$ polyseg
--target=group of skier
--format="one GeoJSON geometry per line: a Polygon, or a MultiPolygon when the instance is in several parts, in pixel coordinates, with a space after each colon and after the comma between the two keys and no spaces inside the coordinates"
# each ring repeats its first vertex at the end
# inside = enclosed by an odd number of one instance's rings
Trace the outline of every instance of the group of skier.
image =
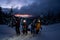
{"type": "MultiPolygon", "coordinates": [[[[31,32],[31,34],[37,33],[36,34],[38,34],[38,33],[41,27],[41,22],[40,19],[33,19],[33,21],[30,24],[31,25],[31,28],[30,29],[28,29],[29,26],[28,23],[27,23],[28,21],[27,21],[24,19],[24,20],[22,20],[22,24],[21,24],[22,25],[22,29],[23,29],[22,32],[23,34],[27,34],[28,33],[28,30],[31,32]]],[[[6,18],[9,19],[10,21],[8,24],[9,24],[9,26],[11,26],[11,27],[15,27],[15,30],[17,35],[20,35],[20,23],[21,23],[21,19],[19,17],[15,17],[14,15],[12,15],[12,12],[13,12],[11,8],[11,10],[10,13],[9,13],[10,15],[8,16],[9,18],[6,18]],[[9,18],[10,18],[10,19],[9,18]]],[[[2,8],[0,7],[0,13],[2,13],[1,15],[1,19],[3,19],[2,15],[3,15],[2,8]]],[[[0,20],[2,24],[2,20],[0,20]]]]}
{"type": "MultiPolygon", "coordinates": [[[[30,26],[28,25],[26,20],[23,20],[21,26],[22,24],[22,33],[27,35],[28,34],[28,30],[32,33],[30,34],[38,34],[39,31],[41,27],[41,23],[40,19],[35,19],[30,23],[31,27],[29,30],[28,27],[30,26]]],[[[20,21],[21,23],[20,18],[16,18],[16,22],[13,24],[15,24],[14,27],[15,25],[15,30],[17,35],[20,35],[21,31],[20,33],[20,21]]]]}
{"type": "Polygon", "coordinates": [[[38,19],[36,20],[35,18],[31,24],[31,33],[35,34],[39,34],[38,33],[41,28],[42,30],[41,23],[40,19],[38,19]]]}

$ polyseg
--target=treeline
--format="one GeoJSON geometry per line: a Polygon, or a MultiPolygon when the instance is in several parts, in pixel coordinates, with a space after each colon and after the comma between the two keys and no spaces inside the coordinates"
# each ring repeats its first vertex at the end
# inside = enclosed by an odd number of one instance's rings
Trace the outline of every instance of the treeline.
{"type": "MultiPolygon", "coordinates": [[[[52,11],[53,12],[49,11],[48,10],[47,15],[43,15],[43,16],[40,15],[34,18],[40,18],[42,23],[42,24],[47,25],[49,24],[60,23],[60,12],[56,13],[56,14],[52,11]]],[[[2,11],[2,7],[0,7],[0,24],[8,24],[10,22],[10,18],[11,19],[13,15],[12,16],[13,11],[12,8],[11,8],[9,13],[5,13],[2,11]]]]}
{"type": "Polygon", "coordinates": [[[11,19],[12,17],[11,13],[13,12],[12,9],[11,9],[9,13],[5,13],[2,11],[2,7],[0,7],[0,24],[6,24],[10,21],[10,17],[11,19]]]}
{"type": "Polygon", "coordinates": [[[43,15],[43,17],[41,17],[42,23],[43,24],[49,25],[48,24],[60,23],[60,12],[59,12],[55,14],[52,10],[52,12],[48,11],[47,13],[49,13],[47,15],[43,15]]]}

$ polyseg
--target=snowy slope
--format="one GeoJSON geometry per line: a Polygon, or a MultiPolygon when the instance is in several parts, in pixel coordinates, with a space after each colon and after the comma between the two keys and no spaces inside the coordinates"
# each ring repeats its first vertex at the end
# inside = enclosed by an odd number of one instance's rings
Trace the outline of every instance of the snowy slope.
{"type": "Polygon", "coordinates": [[[7,38],[13,35],[15,35],[15,31],[14,28],[9,27],[6,25],[0,25],[0,40],[3,38],[7,38]]]}
{"type": "Polygon", "coordinates": [[[42,25],[42,29],[40,33],[39,31],[39,34],[34,36],[34,38],[30,33],[27,35],[23,35],[21,34],[20,36],[16,36],[14,28],[11,28],[6,25],[0,25],[0,40],[60,40],[60,23],[58,24],[48,25],[44,26],[46,25],[42,25]]]}
{"type": "Polygon", "coordinates": [[[42,26],[41,34],[40,32],[36,37],[34,37],[29,40],[60,40],[60,22],[59,24],[54,24],[52,25],[42,26]]]}

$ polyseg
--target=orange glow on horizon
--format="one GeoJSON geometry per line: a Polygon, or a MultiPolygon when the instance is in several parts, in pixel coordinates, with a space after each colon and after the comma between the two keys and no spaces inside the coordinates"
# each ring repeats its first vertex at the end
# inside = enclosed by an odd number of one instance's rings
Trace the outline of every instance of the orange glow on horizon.
{"type": "Polygon", "coordinates": [[[16,14],[13,16],[20,17],[32,17],[32,15],[26,14],[16,14]]]}

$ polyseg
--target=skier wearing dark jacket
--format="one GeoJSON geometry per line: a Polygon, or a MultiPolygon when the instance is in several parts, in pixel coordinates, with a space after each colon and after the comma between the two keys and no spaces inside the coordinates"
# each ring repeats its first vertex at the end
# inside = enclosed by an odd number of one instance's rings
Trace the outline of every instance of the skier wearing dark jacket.
{"type": "Polygon", "coordinates": [[[20,25],[20,19],[18,18],[16,18],[15,28],[17,36],[18,35],[20,35],[20,29],[19,31],[20,25]]]}
{"type": "Polygon", "coordinates": [[[31,35],[33,33],[34,35],[35,31],[35,21],[37,20],[33,20],[33,22],[31,24],[31,35]]]}

